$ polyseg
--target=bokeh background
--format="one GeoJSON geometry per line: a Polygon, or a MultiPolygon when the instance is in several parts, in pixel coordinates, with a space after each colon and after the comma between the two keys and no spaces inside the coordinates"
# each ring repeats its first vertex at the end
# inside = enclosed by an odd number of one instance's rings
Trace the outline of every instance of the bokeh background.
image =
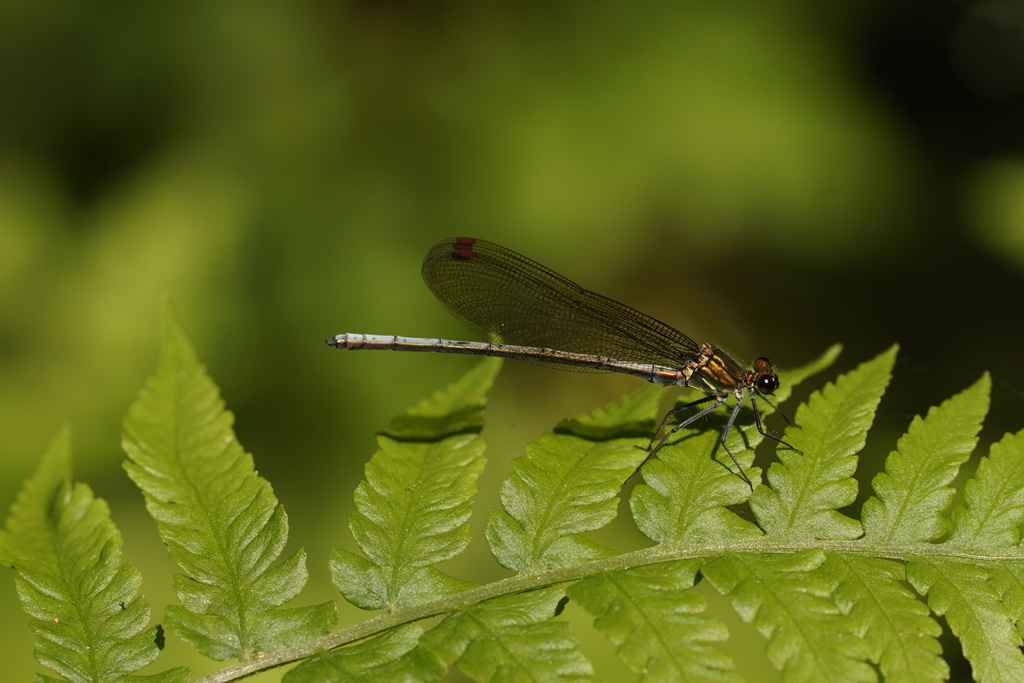
{"type": "MultiPolygon", "coordinates": [[[[869,2],[419,3],[406,2],[30,3],[3,0],[0,10],[0,502],[5,509],[62,423],[73,425],[76,475],[109,501],[159,620],[175,574],[137,493],[120,468],[119,422],[157,358],[161,301],[171,299],[236,417],[237,434],[290,512],[293,547],[308,549],[311,580],[304,602],[334,599],[325,564],[331,547],[353,547],[345,526],[353,489],[374,446],[373,433],[393,415],[468,369],[471,359],[411,354],[344,354],[322,345],[325,337],[344,332],[463,337],[419,279],[420,258],[436,240],[461,233],[497,241],[746,359],[765,354],[784,367],[804,364],[836,340],[846,345],[838,369],[848,369],[897,342],[902,353],[862,463],[865,483],[913,416],[992,370],[996,386],[982,445],[1024,426],[1024,365],[1020,353],[1024,244],[1024,7],[1020,0],[869,2]]],[[[561,417],[594,408],[637,386],[630,378],[561,373],[510,362],[492,394],[488,437],[491,447],[470,550],[449,569],[461,577],[487,580],[504,575],[489,559],[480,530],[511,458],[561,417]]],[[[9,679],[24,680],[36,669],[12,580],[0,581],[0,625],[9,679]]],[[[778,680],[764,661],[764,641],[707,592],[734,632],[729,646],[749,680],[778,680]]],[[[587,652],[610,680],[630,678],[577,614],[587,652]]],[[[186,662],[200,672],[215,670],[171,636],[158,668],[186,662]]],[[[624,528],[608,542],[631,548],[642,542],[624,528]]],[[[344,624],[364,617],[343,605],[344,624]]]]}

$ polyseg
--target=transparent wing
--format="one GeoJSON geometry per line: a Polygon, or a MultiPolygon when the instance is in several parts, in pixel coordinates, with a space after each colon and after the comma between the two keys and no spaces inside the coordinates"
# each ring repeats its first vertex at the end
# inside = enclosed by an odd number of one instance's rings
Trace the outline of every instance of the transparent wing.
{"type": "Polygon", "coordinates": [[[675,367],[698,352],[699,346],[683,333],[660,321],[623,304],[586,289],[528,258],[496,244],[474,238],[451,238],[434,245],[425,258],[422,273],[428,287],[453,316],[484,339],[496,343],[540,347],[609,357],[629,361],[675,367]]]}

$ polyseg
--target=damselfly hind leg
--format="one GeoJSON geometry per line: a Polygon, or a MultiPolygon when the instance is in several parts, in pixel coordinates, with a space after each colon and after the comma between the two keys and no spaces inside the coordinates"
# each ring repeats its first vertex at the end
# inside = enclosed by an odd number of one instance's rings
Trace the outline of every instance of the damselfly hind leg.
{"type": "MultiPolygon", "coordinates": [[[[654,432],[646,450],[651,451],[652,447],[667,424],[672,417],[691,408],[716,399],[714,395],[710,395],[694,401],[674,407],[666,412],[663,418],[654,432]]],[[[678,425],[659,441],[658,449],[662,445],[669,436],[680,428],[678,425]]],[[[716,405],[716,407],[722,403],[719,401],[716,405]]]]}

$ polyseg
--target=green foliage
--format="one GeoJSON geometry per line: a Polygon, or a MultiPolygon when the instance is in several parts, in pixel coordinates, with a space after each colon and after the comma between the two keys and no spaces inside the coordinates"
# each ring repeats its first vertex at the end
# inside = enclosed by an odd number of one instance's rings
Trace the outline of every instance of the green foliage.
{"type": "Polygon", "coordinates": [[[872,484],[877,495],[865,503],[863,511],[864,532],[867,538],[881,542],[928,542],[939,538],[945,533],[947,525],[942,515],[953,498],[954,490],[948,486],[973,449],[989,403],[990,380],[985,376],[973,386],[937,407],[933,407],[925,418],[916,417],[887,460],[885,471],[876,475],[872,484]]]}
{"type": "Polygon", "coordinates": [[[393,609],[414,605],[470,586],[430,566],[459,554],[470,541],[469,524],[476,479],[484,467],[482,430],[485,395],[501,365],[496,360],[482,363],[451,386],[394,420],[378,439],[379,448],[366,467],[366,478],[355,490],[356,511],[350,517],[350,529],[367,558],[337,548],[331,558],[331,572],[335,584],[348,601],[364,609],[393,609]]]}
{"type": "Polygon", "coordinates": [[[740,681],[731,658],[713,643],[728,639],[728,631],[724,625],[704,615],[706,600],[695,591],[691,591],[700,562],[690,560],[621,571],[606,572],[586,578],[570,587],[569,596],[595,617],[595,628],[618,647],[618,656],[645,681],[740,681]]]}
{"type": "Polygon", "coordinates": [[[280,610],[279,606],[297,596],[306,581],[305,558],[301,550],[274,567],[287,539],[287,517],[267,482],[256,474],[251,456],[241,448],[231,428],[233,416],[224,409],[216,387],[207,375],[174,315],[167,309],[160,362],[125,418],[123,446],[128,456],[124,469],[145,495],[147,509],[157,522],[160,535],[171,557],[185,573],[176,577],[175,586],[181,605],[168,606],[166,617],[169,628],[204,654],[216,660],[238,659],[245,661],[263,658],[266,653],[329,631],[337,618],[334,604],[280,610]]]}
{"type": "Polygon", "coordinates": [[[569,625],[552,618],[558,614],[564,593],[556,588],[546,588],[498,598],[477,604],[453,614],[425,636],[423,646],[440,654],[445,661],[453,661],[465,673],[477,680],[488,682],[543,679],[554,681],[569,681],[590,680],[593,670],[579,650],[577,641],[569,625]]]}
{"type": "Polygon", "coordinates": [[[142,580],[134,565],[123,563],[121,536],[112,523],[106,502],[96,499],[88,486],[71,481],[70,431],[64,430],[44,454],[34,475],[24,483],[0,536],[0,560],[16,569],[16,588],[35,635],[35,658],[68,681],[186,681],[189,671],[180,668],[149,676],[132,675],[155,660],[163,637],[158,627],[149,627],[150,607],[140,592],[142,580]]]}
{"type": "Polygon", "coordinates": [[[560,424],[553,433],[528,446],[526,456],[513,461],[513,471],[503,484],[501,491],[502,510],[492,510],[488,519],[487,538],[497,562],[519,573],[573,565],[613,553],[584,537],[581,533],[605,526],[616,516],[620,486],[638,467],[647,453],[639,447],[648,441],[659,395],[656,388],[649,386],[613,406],[560,424]],[[609,425],[627,426],[630,421],[640,426],[639,430],[609,429],[609,425]]]}
{"type": "Polygon", "coordinates": [[[431,661],[422,657],[417,660],[402,658],[415,649],[423,632],[416,624],[405,624],[384,632],[378,636],[348,647],[328,653],[320,653],[288,672],[283,679],[285,683],[332,683],[336,682],[383,683],[402,680],[435,680],[444,674],[446,666],[439,661],[431,661]]]}
{"type": "Polygon", "coordinates": [[[888,383],[896,352],[894,348],[813,395],[797,412],[796,419],[801,428],[787,431],[787,439],[798,451],[778,451],[779,462],[773,464],[768,472],[769,487],[760,487],[751,494],[750,503],[760,526],[767,535],[790,539],[853,539],[863,534],[859,523],[839,513],[836,509],[851,504],[856,498],[857,484],[853,477],[857,463],[856,454],[863,448],[867,431],[873,421],[875,410],[888,383]]]}
{"type": "MultiPolygon", "coordinates": [[[[466,549],[477,479],[484,468],[484,401],[501,363],[487,359],[450,386],[396,418],[382,433],[356,492],[349,526],[361,553],[335,549],[330,564],[333,581],[347,601],[378,615],[334,633],[335,604],[284,608],[302,589],[306,576],[302,551],[280,559],[288,528],[283,509],[231,432],[231,418],[174,317],[168,314],[160,363],[125,420],[126,470],[143,493],[170,555],[184,572],[175,581],[180,604],[166,607],[167,628],[210,658],[239,660],[206,680],[226,681],[294,661],[286,683],[437,681],[454,666],[476,681],[591,681],[596,675],[563,611],[582,609],[639,681],[740,681],[733,659],[721,648],[729,629],[707,609],[706,590],[715,590],[766,639],[766,658],[789,681],[943,681],[951,675],[939,642],[942,616],[980,681],[1024,681],[1024,563],[1020,531],[1024,522],[1024,431],[1003,437],[980,462],[956,506],[952,482],[974,449],[990,401],[988,375],[912,422],[877,476],[859,519],[849,506],[857,497],[856,465],[897,357],[892,348],[813,393],[789,426],[765,479],[752,450],[762,439],[744,410],[728,441],[756,488],[752,493],[718,442],[724,416],[680,432],[642,470],[632,490],[622,485],[644,460],[662,391],[648,386],[604,408],[562,423],[526,448],[501,486],[501,508],[489,511],[485,535],[494,558],[513,575],[481,586],[455,577],[438,566],[466,549]],[[615,520],[625,490],[635,526],[655,544],[630,551],[606,547],[588,536],[615,520]]],[[[37,637],[36,659],[70,681],[141,680],[136,672],[158,656],[159,627],[151,627],[137,572],[120,557],[120,539],[104,503],[71,479],[67,434],[59,437],[17,499],[0,540],[0,558],[15,568],[19,596],[37,637]]],[[[777,399],[835,359],[835,348],[804,368],[785,373],[777,399]]],[[[187,673],[179,668],[153,678],[182,681],[187,673]]]]}

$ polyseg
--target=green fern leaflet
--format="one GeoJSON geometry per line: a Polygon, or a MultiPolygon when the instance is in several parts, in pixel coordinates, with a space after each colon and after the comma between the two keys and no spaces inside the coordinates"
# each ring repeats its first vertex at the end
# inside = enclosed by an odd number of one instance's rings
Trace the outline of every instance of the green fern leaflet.
{"type": "MultiPolygon", "coordinates": [[[[1024,681],[1024,551],[1024,432],[1004,436],[978,463],[976,473],[958,493],[952,484],[973,453],[989,403],[988,375],[912,421],[872,481],[872,493],[856,512],[858,461],[897,357],[894,347],[822,387],[794,411],[783,437],[794,449],[779,448],[754,456],[761,439],[748,412],[742,413],[728,445],[756,487],[752,493],[718,442],[724,414],[682,431],[630,483],[659,414],[660,388],[646,387],[592,413],[561,422],[514,461],[479,540],[470,532],[477,481],[485,468],[485,397],[501,365],[486,359],[453,384],[394,419],[381,433],[355,494],[349,526],[358,551],[334,550],[328,569],[341,598],[370,613],[365,621],[335,631],[336,604],[290,607],[307,580],[303,552],[281,556],[289,528],[284,510],[230,429],[232,419],[173,315],[168,313],[160,362],[124,421],[125,468],[141,491],[179,573],[175,583],[179,603],[166,607],[166,629],[213,660],[236,660],[204,681],[230,681],[288,663],[287,683],[334,681],[438,681],[456,669],[472,680],[492,682],[619,680],[625,670],[636,681],[742,681],[721,609],[730,610],[763,637],[764,647],[744,650],[791,681],[943,681],[952,676],[938,636],[948,627],[979,681],[1024,681]],[[461,555],[472,541],[485,543],[507,578],[482,584],[476,576],[459,577],[444,563],[461,555]],[[602,528],[632,523],[647,542],[616,548],[602,528]],[[619,661],[618,674],[601,671],[598,638],[619,661]]],[[[104,503],[70,477],[70,442],[64,433],[43,457],[38,472],[25,483],[0,536],[0,558],[14,569],[18,594],[36,637],[36,660],[66,681],[141,680],[140,669],[159,663],[160,628],[151,626],[138,572],[120,557],[121,540],[104,503]]],[[[781,402],[793,387],[829,366],[838,348],[803,368],[782,372],[781,402]]],[[[185,681],[187,671],[174,668],[151,679],[185,681]]]]}

